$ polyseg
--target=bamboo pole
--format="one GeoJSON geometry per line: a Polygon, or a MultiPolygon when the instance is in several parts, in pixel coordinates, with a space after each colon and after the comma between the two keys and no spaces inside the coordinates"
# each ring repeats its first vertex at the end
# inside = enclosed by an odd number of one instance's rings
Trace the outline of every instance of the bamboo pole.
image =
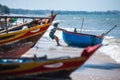
{"type": "Polygon", "coordinates": [[[82,22],[80,32],[81,34],[82,30],[84,21],[84,17],[82,20],[82,22]]]}

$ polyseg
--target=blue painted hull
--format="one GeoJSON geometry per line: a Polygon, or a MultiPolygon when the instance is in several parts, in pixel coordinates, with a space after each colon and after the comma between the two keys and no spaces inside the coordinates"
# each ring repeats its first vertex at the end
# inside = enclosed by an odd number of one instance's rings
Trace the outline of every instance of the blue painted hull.
{"type": "Polygon", "coordinates": [[[85,47],[92,46],[97,44],[101,44],[103,40],[103,36],[99,36],[87,34],[78,33],[66,31],[63,31],[63,32],[62,36],[64,41],[69,45],[67,46],[81,47],[85,47]]]}

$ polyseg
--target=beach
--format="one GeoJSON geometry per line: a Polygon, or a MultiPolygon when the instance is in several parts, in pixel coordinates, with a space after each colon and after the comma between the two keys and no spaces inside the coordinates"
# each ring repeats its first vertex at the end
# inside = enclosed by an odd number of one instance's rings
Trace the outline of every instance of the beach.
{"type": "MultiPolygon", "coordinates": [[[[59,0],[55,2],[54,0],[47,0],[49,1],[43,0],[28,0],[30,1],[24,0],[25,1],[17,0],[0,0],[0,17],[1,15],[0,22],[0,29],[6,29],[6,34],[0,37],[0,41],[3,42],[1,47],[0,50],[1,50],[0,54],[3,55],[12,54],[14,58],[15,53],[18,55],[20,52],[21,54],[27,50],[28,50],[25,54],[20,57],[34,57],[33,60],[37,61],[36,57],[41,57],[39,61],[43,61],[43,63],[44,64],[37,65],[33,68],[30,67],[34,65],[34,63],[30,65],[26,63],[30,61],[32,60],[27,60],[8,60],[4,59],[0,62],[3,63],[4,62],[10,64],[7,62],[17,62],[19,61],[19,63],[25,62],[22,66],[18,66],[15,64],[14,66],[5,64],[5,66],[1,64],[1,72],[3,78],[6,75],[15,75],[19,74],[20,78],[22,73],[28,73],[24,75],[27,77],[31,71],[31,73],[32,73],[29,78],[34,77],[32,76],[37,77],[37,78],[45,75],[45,77],[49,78],[49,75],[55,78],[54,80],[61,80],[59,76],[63,78],[71,78],[73,80],[120,80],[120,8],[119,6],[120,0],[91,0],[93,1],[87,0],[70,0],[69,2],[66,0],[59,0]],[[76,62],[73,61],[80,58],[81,54],[85,48],[72,47],[67,45],[67,43],[65,43],[63,38],[62,31],[56,30],[55,34],[59,39],[61,46],[57,46],[56,42],[49,37],[49,33],[51,29],[53,26],[54,21],[58,22],[59,23],[58,27],[67,31],[71,31],[72,32],[76,29],[76,33],[81,33],[85,35],[94,35],[89,39],[91,40],[86,40],[87,42],[92,42],[92,45],[95,41],[95,37],[99,38],[104,35],[102,43],[102,46],[83,64],[83,66],[82,63],[86,57],[86,53],[82,54],[82,58],[80,62],[76,61],[76,62]],[[33,31],[29,31],[30,30],[34,29],[36,28],[31,28],[31,24],[26,24],[33,20],[35,20],[35,24],[38,24],[37,20],[40,20],[40,24],[44,24],[46,21],[46,16],[50,15],[50,13],[57,14],[53,22],[51,19],[50,27],[48,29],[38,42],[36,41],[39,33],[43,33],[37,31],[44,31],[44,29],[38,29],[33,31]],[[28,31],[27,34],[27,32],[23,34],[21,33],[18,37],[19,32],[15,35],[10,32],[9,36],[8,27],[10,25],[7,25],[8,22],[7,16],[9,16],[8,18],[13,18],[11,22],[11,24],[25,23],[30,29],[22,32],[28,31]],[[59,63],[49,63],[49,59],[53,62],[56,58],[60,61],[59,63]],[[82,65],[78,68],[69,75],[70,71],[74,70],[77,66],[82,65]],[[39,19],[33,18],[35,17],[39,17],[44,18],[42,22],[41,19],[39,19]],[[37,72],[42,73],[38,76],[34,76],[37,72]],[[34,46],[32,42],[30,42],[31,39],[36,43],[34,46]],[[2,20],[2,16],[4,16],[6,20],[2,20]],[[32,47],[26,46],[30,44],[33,45],[33,46],[32,47]],[[6,46],[9,46],[8,45],[12,46],[7,49],[6,46]],[[17,16],[22,16],[19,20],[17,16]],[[46,61],[41,60],[45,57],[46,61]],[[3,54],[3,50],[6,53],[8,54],[3,54]],[[22,19],[25,15],[25,19],[22,20],[22,19]],[[56,73],[60,72],[61,72],[60,75],[56,73]],[[33,17],[31,19],[27,18],[29,17],[33,17]],[[33,33],[36,33],[33,35],[29,35],[33,33]],[[22,44],[18,42],[23,42],[23,44],[22,44]],[[24,65],[28,66],[24,68],[24,65]],[[30,40],[29,40],[25,38],[29,38],[30,40]],[[70,60],[71,58],[71,63],[69,62],[70,60]],[[30,37],[36,36],[33,38],[30,37]],[[26,37],[23,35],[27,35],[26,37]],[[24,42],[28,41],[28,43],[24,42]],[[14,46],[16,47],[14,50],[14,46]],[[69,76],[69,77],[66,75],[68,74],[69,76]],[[5,28],[3,27],[8,26],[5,28]],[[27,49],[32,48],[29,50],[27,49]],[[11,71],[12,69],[12,72],[8,72],[11,71]],[[51,71],[52,69],[52,72],[48,72],[51,71]],[[63,77],[64,74],[65,77],[63,77]],[[65,4],[68,3],[70,4],[65,4]],[[22,45],[21,47],[19,46],[22,45]]],[[[84,38],[82,39],[77,39],[75,40],[85,41],[85,40],[84,38]]],[[[8,78],[12,79],[13,76],[9,76],[8,78]]],[[[65,79],[63,80],[67,80],[69,79],[65,79]]],[[[67,37],[69,37],[68,34],[67,37]]]]}
{"type": "MultiPolygon", "coordinates": [[[[97,50],[93,56],[91,56],[91,57],[84,65],[80,67],[72,73],[71,72],[70,78],[71,76],[72,80],[120,80],[120,64],[115,61],[114,60],[110,58],[111,57],[101,52],[102,46],[101,48],[97,50]]],[[[56,43],[48,37],[44,36],[43,36],[34,47],[25,54],[22,56],[26,56],[30,57],[35,55],[34,54],[38,56],[42,56],[47,55],[47,58],[54,58],[64,56],[76,57],[81,55],[80,54],[82,53],[83,48],[79,48],[69,47],[61,40],[60,41],[62,44],[62,46],[56,46],[56,43]]]]}
{"type": "Polygon", "coordinates": [[[108,56],[100,52],[99,53],[99,49],[84,65],[77,70],[71,74],[72,79],[75,80],[120,80],[120,64],[117,63],[112,59],[108,56]]]}

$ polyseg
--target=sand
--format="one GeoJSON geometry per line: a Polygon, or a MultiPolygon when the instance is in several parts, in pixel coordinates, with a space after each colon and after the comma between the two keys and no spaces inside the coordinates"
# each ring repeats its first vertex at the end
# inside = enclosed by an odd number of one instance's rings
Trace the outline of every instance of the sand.
{"type": "MultiPolygon", "coordinates": [[[[101,51],[99,49],[98,52],[97,50],[93,56],[91,56],[91,57],[84,65],[72,73],[70,76],[72,79],[73,80],[120,80],[120,64],[115,62],[115,61],[108,56],[103,53],[99,52],[101,51]]],[[[35,54],[38,56],[42,56],[47,55],[48,58],[50,58],[62,56],[66,56],[75,57],[80,55],[83,49],[84,48],[77,48],[69,47],[66,45],[65,44],[61,47],[57,47],[54,41],[53,41],[48,38],[44,37],[40,39],[40,40],[35,47],[30,50],[24,55],[22,56],[33,56],[35,54]]],[[[63,45],[63,42],[62,43],[63,45]]]]}
{"type": "Polygon", "coordinates": [[[104,54],[99,52],[98,50],[84,65],[70,75],[71,76],[73,80],[120,80],[120,64],[117,63],[112,59],[108,56],[104,54]]]}

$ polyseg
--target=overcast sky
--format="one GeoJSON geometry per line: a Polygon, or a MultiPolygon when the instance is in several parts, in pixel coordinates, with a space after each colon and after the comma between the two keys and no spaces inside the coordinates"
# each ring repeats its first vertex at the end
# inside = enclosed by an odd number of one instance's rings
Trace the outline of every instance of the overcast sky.
{"type": "Polygon", "coordinates": [[[120,5],[119,7],[120,3],[120,0],[0,0],[0,4],[8,6],[10,8],[14,8],[29,9],[34,10],[35,8],[35,10],[39,9],[46,10],[44,9],[57,10],[67,10],[82,11],[99,11],[114,10],[119,10],[120,12],[120,5]]]}

